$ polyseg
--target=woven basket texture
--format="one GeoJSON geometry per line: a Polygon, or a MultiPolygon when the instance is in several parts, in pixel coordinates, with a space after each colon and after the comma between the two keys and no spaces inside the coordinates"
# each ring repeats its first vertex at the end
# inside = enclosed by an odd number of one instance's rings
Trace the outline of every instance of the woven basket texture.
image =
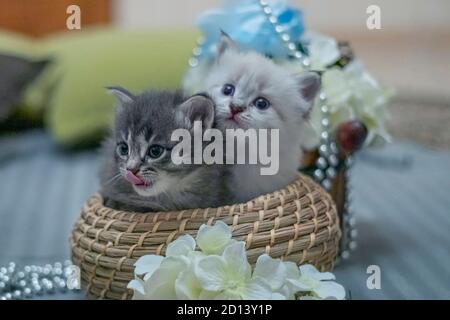
{"type": "Polygon", "coordinates": [[[93,195],[82,208],[81,216],[74,226],[70,240],[72,251],[72,261],[81,268],[81,285],[89,297],[109,299],[130,299],[133,292],[125,287],[134,278],[133,265],[139,257],[149,254],[164,255],[168,244],[179,236],[185,234],[195,235],[202,224],[212,225],[219,219],[231,227],[233,238],[245,241],[249,260],[253,265],[261,254],[266,253],[273,257],[295,262],[299,264],[308,263],[314,264],[318,269],[324,271],[332,269],[337,255],[340,236],[339,220],[334,203],[330,195],[308,177],[301,175],[294,182],[283,189],[257,198],[243,204],[214,208],[152,213],[137,213],[114,210],[103,205],[103,200],[100,194],[93,195]]]}

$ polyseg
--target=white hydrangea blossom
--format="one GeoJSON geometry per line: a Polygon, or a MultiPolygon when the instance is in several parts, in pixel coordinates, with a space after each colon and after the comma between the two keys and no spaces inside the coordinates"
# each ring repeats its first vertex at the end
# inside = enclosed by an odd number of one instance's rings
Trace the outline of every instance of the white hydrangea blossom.
{"type": "Polygon", "coordinates": [[[260,255],[253,271],[248,261],[245,248],[245,242],[233,240],[230,229],[225,223],[219,221],[213,226],[202,225],[199,230],[196,241],[191,235],[183,235],[168,245],[165,257],[154,255],[147,255],[139,258],[135,265],[135,279],[128,284],[128,288],[134,291],[133,299],[185,299],[189,300],[208,299],[240,299],[247,300],[294,299],[300,296],[311,298],[324,298],[345,299],[345,291],[342,286],[330,280],[335,280],[334,275],[330,273],[321,273],[313,265],[303,265],[299,268],[294,262],[284,262],[279,259],[274,259],[266,254],[260,255]],[[197,245],[201,251],[196,251],[197,245]]]}

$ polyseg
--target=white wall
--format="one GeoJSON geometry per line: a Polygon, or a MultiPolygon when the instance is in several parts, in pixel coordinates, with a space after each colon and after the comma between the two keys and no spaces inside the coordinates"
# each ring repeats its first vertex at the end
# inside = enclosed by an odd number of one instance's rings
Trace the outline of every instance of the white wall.
{"type": "MultiPolygon", "coordinates": [[[[443,32],[450,32],[450,0],[444,0],[323,0],[291,0],[292,3],[304,10],[308,28],[334,33],[337,31],[356,33],[366,32],[365,22],[367,17],[366,8],[372,4],[380,5],[383,30],[395,32],[415,31],[430,32],[438,31],[443,32]]],[[[114,0],[114,20],[118,25],[131,28],[152,27],[185,27],[192,26],[198,14],[207,9],[219,6],[222,0],[114,0]]]]}

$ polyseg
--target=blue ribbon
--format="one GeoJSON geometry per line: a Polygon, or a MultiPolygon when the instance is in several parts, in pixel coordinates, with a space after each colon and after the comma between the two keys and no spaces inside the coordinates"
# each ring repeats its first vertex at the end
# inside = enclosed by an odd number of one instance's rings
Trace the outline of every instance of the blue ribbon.
{"type": "MultiPolygon", "coordinates": [[[[220,38],[220,30],[224,31],[241,47],[257,51],[276,59],[287,59],[289,51],[282,42],[274,27],[268,20],[260,5],[258,0],[224,0],[224,5],[220,8],[208,11],[200,16],[198,24],[204,36],[205,41],[201,47],[202,51],[202,58],[214,59],[215,51],[215,46],[220,38]]],[[[286,1],[274,0],[268,3],[272,9],[274,15],[287,34],[295,41],[299,40],[304,31],[303,18],[303,12],[287,5],[286,1]]]]}

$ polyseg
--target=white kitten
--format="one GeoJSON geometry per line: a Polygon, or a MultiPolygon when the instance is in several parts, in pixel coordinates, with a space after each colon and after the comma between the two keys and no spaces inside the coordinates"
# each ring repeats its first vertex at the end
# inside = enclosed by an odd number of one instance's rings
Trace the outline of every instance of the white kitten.
{"type": "Polygon", "coordinates": [[[241,128],[245,130],[250,128],[261,129],[279,129],[279,160],[279,170],[276,175],[266,176],[260,174],[261,164],[231,165],[227,184],[234,200],[238,202],[244,202],[260,195],[268,193],[284,187],[290,183],[296,178],[302,155],[301,148],[301,128],[316,96],[320,88],[320,76],[316,73],[310,72],[299,75],[294,75],[282,67],[277,65],[271,60],[255,52],[248,52],[240,51],[229,37],[223,34],[218,50],[218,57],[211,69],[203,88],[215,102],[215,117],[216,127],[225,133],[225,129],[232,129],[241,128]]]}

